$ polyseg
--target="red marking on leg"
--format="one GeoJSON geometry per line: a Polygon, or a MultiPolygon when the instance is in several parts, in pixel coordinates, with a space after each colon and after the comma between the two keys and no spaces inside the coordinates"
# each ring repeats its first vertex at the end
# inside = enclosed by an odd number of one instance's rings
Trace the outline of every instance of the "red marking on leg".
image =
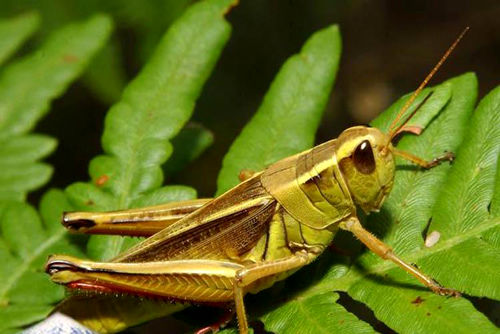
{"type": "Polygon", "coordinates": [[[214,327],[208,326],[203,328],[202,328],[195,332],[195,334],[205,334],[212,333],[216,332],[216,329],[212,328],[214,327]]]}
{"type": "Polygon", "coordinates": [[[164,300],[173,303],[188,303],[196,305],[203,305],[216,307],[220,307],[227,304],[222,302],[209,302],[184,299],[173,296],[155,294],[155,293],[147,291],[135,289],[132,287],[104,282],[100,282],[89,280],[79,280],[65,284],[68,288],[98,293],[113,294],[126,294],[148,299],[164,300]]]}
{"type": "Polygon", "coordinates": [[[68,288],[81,290],[99,293],[114,294],[126,294],[149,299],[160,299],[174,303],[185,303],[190,301],[177,298],[170,296],[160,295],[156,294],[146,291],[134,289],[130,287],[115,284],[111,284],[104,282],[89,281],[85,280],[71,282],[66,285],[68,288]]]}
{"type": "Polygon", "coordinates": [[[226,311],[219,319],[219,320],[211,325],[202,328],[196,331],[195,334],[201,334],[216,333],[221,329],[225,327],[232,319],[236,311],[232,308],[229,309],[226,309],[226,311]]]}

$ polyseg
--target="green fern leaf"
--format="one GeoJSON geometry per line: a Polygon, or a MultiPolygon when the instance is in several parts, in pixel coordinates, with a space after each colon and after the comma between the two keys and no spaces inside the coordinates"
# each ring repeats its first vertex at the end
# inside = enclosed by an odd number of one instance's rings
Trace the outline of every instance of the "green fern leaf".
{"type": "Polygon", "coordinates": [[[332,333],[332,328],[337,329],[341,333],[375,333],[375,331],[366,323],[358,319],[352,314],[346,311],[341,305],[337,304],[338,294],[326,293],[307,297],[303,299],[291,301],[282,306],[279,312],[273,312],[262,317],[262,321],[266,324],[268,329],[276,333],[302,333],[306,334],[323,333],[332,333]]]}
{"type": "Polygon", "coordinates": [[[51,310],[53,303],[61,299],[64,295],[64,289],[53,284],[42,270],[48,254],[62,252],[82,256],[83,254],[74,243],[72,243],[67,233],[60,223],[60,217],[63,211],[72,209],[61,191],[51,190],[41,200],[39,216],[35,209],[25,203],[12,203],[8,205],[0,219],[0,229],[2,237],[0,241],[0,260],[2,264],[0,268],[0,279],[3,283],[0,287],[0,332],[18,330],[22,327],[44,318],[51,310]]]}
{"type": "Polygon", "coordinates": [[[48,110],[50,101],[63,93],[66,88],[82,71],[98,48],[103,45],[111,30],[111,23],[108,17],[102,16],[96,16],[81,24],[73,24],[55,32],[37,52],[11,65],[5,69],[0,78],[0,140],[27,132],[33,128],[36,123],[48,110]]]}
{"type": "Polygon", "coordinates": [[[92,60],[82,78],[83,83],[90,88],[93,94],[107,105],[111,105],[118,101],[125,86],[127,81],[126,77],[125,68],[122,51],[119,43],[116,37],[113,37],[100,51],[92,60]]]}
{"type": "Polygon", "coordinates": [[[19,201],[23,201],[27,192],[35,189],[47,182],[52,173],[52,168],[48,165],[37,161],[45,157],[55,150],[56,144],[56,140],[48,136],[36,135],[26,135],[15,137],[2,143],[0,147],[0,166],[4,172],[0,176],[0,201],[6,201],[10,200],[19,201]]]}
{"type": "Polygon", "coordinates": [[[40,19],[38,13],[33,12],[23,14],[11,19],[0,20],[0,65],[2,65],[22,44],[25,41],[32,35],[38,26],[40,19]]]}
{"type": "MultiPolygon", "coordinates": [[[[45,164],[37,162],[52,152],[56,146],[56,141],[46,136],[26,134],[47,111],[52,100],[63,93],[70,83],[77,78],[96,51],[102,46],[109,35],[111,27],[111,23],[107,17],[97,16],[86,22],[69,26],[54,33],[42,47],[35,53],[7,67],[0,76],[0,166],[3,172],[0,178],[0,200],[12,200],[23,201],[27,192],[35,189],[47,182],[52,173],[52,168],[45,164]]],[[[36,25],[37,17],[33,15],[21,18],[17,25],[24,24],[24,36],[36,25]]]]}
{"type": "MultiPolygon", "coordinates": [[[[64,289],[54,286],[41,270],[48,254],[61,251],[82,255],[76,246],[69,242],[66,232],[60,224],[61,211],[71,209],[61,191],[51,191],[42,198],[40,210],[42,219],[33,208],[25,204],[12,202],[24,200],[27,191],[33,190],[46,182],[53,171],[50,166],[37,162],[55,149],[56,141],[49,137],[41,135],[26,134],[46,112],[51,101],[62,93],[71,82],[76,79],[97,49],[102,46],[110,31],[110,20],[99,15],[81,24],[75,24],[54,33],[36,54],[27,57],[7,67],[0,77],[0,166],[3,172],[0,178],[0,200],[4,210],[0,218],[0,260],[3,264],[0,273],[2,284],[0,288],[0,332],[17,332],[21,327],[41,319],[51,310],[52,304],[63,297],[64,289]],[[79,58],[70,57],[74,51],[79,58]]],[[[17,24],[24,22],[24,28],[19,26],[26,36],[36,26],[37,16],[28,16],[17,24]]],[[[18,36],[19,44],[22,38],[18,36]]]]}
{"type": "Polygon", "coordinates": [[[167,162],[163,167],[164,172],[166,177],[172,176],[176,173],[181,171],[187,164],[196,159],[214,142],[214,135],[209,130],[198,124],[194,123],[188,123],[172,141],[173,148],[173,153],[167,162]]]}
{"type": "MultiPolygon", "coordinates": [[[[489,208],[490,212],[493,217],[500,217],[500,163],[497,162],[497,168],[495,180],[495,186],[493,196],[490,207],[489,208]]],[[[499,240],[496,241],[496,242],[492,239],[489,240],[494,243],[500,245],[499,240]]]]}

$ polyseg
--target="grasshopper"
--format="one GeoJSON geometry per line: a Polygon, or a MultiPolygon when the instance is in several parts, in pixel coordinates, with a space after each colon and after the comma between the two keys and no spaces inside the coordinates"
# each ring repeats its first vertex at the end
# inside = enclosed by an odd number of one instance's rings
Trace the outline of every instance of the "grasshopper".
{"type": "Polygon", "coordinates": [[[400,125],[400,120],[419,94],[456,46],[468,29],[467,27],[450,47],[402,108],[392,123],[387,134],[375,128],[357,126],[346,129],[339,137],[303,152],[276,162],[260,172],[245,172],[240,174],[241,183],[215,199],[200,199],[137,209],[100,213],[80,212],[64,213],[63,224],[71,230],[93,234],[115,234],[149,237],[109,262],[95,262],[62,255],[50,255],[45,269],[53,281],[69,288],[106,293],[122,292],[134,295],[203,304],[233,305],[237,317],[240,333],[249,333],[243,298],[246,293],[255,293],[290,275],[302,267],[312,262],[328,247],[339,229],[350,231],[372,251],[383,259],[393,262],[413,276],[435,293],[447,296],[460,296],[459,292],[442,286],[417,268],[398,257],[391,248],[363,227],[357,217],[357,207],[368,213],[378,211],[392,188],[395,170],[395,156],[401,157],[425,169],[453,159],[453,154],[447,152],[429,162],[393,146],[392,141],[429,97],[428,95],[400,125]]]}

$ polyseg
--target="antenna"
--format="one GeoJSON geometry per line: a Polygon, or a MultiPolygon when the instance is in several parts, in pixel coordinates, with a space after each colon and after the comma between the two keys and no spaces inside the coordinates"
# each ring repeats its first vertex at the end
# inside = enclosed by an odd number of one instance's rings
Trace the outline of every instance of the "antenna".
{"type": "Polygon", "coordinates": [[[469,29],[468,25],[453,43],[444,54],[439,61],[430,72],[412,95],[407,101],[401,109],[391,124],[389,128],[389,142],[397,133],[413,116],[415,112],[410,115],[401,126],[396,127],[402,116],[412,104],[422,90],[428,83],[441,66],[449,56],[469,29]]]}
{"type": "Polygon", "coordinates": [[[402,130],[418,111],[426,102],[432,95],[435,92],[431,91],[425,97],[418,105],[410,114],[405,120],[403,123],[393,130],[393,135],[390,137],[391,141],[393,137],[398,135],[400,132],[402,130]]]}

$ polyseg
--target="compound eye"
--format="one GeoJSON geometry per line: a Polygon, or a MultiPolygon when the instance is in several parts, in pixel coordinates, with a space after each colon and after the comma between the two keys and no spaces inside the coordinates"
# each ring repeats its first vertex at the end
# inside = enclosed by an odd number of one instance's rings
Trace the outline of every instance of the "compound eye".
{"type": "Polygon", "coordinates": [[[369,141],[365,140],[360,144],[357,147],[353,155],[353,160],[355,168],[360,172],[364,174],[370,174],[374,171],[376,166],[372,148],[369,141]]]}

